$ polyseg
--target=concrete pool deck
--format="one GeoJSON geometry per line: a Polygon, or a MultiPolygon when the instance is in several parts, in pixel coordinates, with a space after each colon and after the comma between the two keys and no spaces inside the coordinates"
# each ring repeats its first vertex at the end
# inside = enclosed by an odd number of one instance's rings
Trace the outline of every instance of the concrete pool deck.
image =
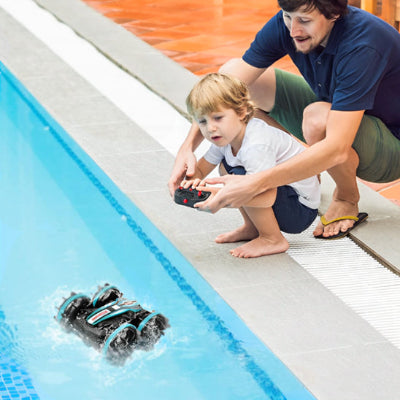
{"type": "MultiPolygon", "coordinates": [[[[174,160],[173,156],[41,42],[4,11],[0,9],[0,53],[2,62],[7,66],[48,111],[125,193],[169,239],[238,314],[252,330],[288,367],[303,383],[318,400],[356,399],[398,399],[400,391],[400,351],[303,268],[287,254],[251,260],[239,260],[230,256],[228,250],[231,246],[214,245],[213,239],[223,225],[226,230],[239,224],[241,219],[235,210],[226,210],[213,216],[192,211],[174,205],[169,196],[166,185],[174,160]],[[187,225],[196,226],[196,232],[188,232],[187,225]]],[[[90,42],[111,60],[134,76],[184,114],[184,100],[188,91],[198,78],[131,34],[94,11],[78,0],[36,0],[39,4],[90,42]]],[[[361,208],[371,214],[368,223],[354,232],[354,239],[393,268],[400,270],[400,250],[398,244],[400,225],[400,208],[361,184],[362,199],[361,208]]],[[[332,183],[324,179],[324,208],[332,183]]],[[[328,259],[326,264],[336,262],[328,259]]]]}

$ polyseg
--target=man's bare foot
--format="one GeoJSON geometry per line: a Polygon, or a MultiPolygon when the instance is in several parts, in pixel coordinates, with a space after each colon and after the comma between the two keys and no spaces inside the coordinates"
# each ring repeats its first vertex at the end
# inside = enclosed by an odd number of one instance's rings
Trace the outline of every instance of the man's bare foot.
{"type": "MultiPolygon", "coordinates": [[[[340,217],[347,216],[352,216],[356,217],[359,214],[358,205],[359,204],[350,202],[344,200],[334,199],[325,214],[324,214],[327,221],[329,221],[340,217]]],[[[333,236],[341,232],[345,232],[354,225],[355,221],[353,220],[340,220],[342,221],[334,222],[325,226],[320,221],[313,233],[315,236],[319,236],[328,237],[333,236]]]]}
{"type": "Polygon", "coordinates": [[[215,243],[232,243],[242,241],[246,241],[251,240],[258,237],[258,232],[256,228],[252,225],[246,224],[230,232],[225,233],[218,235],[215,239],[215,243]]]}
{"type": "Polygon", "coordinates": [[[285,238],[281,236],[282,237],[275,240],[270,239],[272,238],[258,237],[245,244],[230,251],[233,256],[241,258],[253,258],[268,255],[282,253],[288,250],[289,244],[285,238]]]}

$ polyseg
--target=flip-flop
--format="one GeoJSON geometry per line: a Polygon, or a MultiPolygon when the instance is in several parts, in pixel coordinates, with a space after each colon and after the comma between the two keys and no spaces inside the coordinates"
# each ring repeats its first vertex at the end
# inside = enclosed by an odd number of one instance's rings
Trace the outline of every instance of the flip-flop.
{"type": "Polygon", "coordinates": [[[345,216],[341,217],[328,221],[326,220],[325,216],[321,216],[320,220],[324,227],[332,223],[343,220],[353,220],[355,221],[354,225],[343,232],[339,232],[338,234],[332,236],[324,237],[322,233],[314,238],[320,239],[324,239],[328,240],[339,239],[344,237],[348,235],[352,229],[353,229],[368,218],[368,214],[364,212],[360,212],[357,217],[353,216],[345,216]]]}

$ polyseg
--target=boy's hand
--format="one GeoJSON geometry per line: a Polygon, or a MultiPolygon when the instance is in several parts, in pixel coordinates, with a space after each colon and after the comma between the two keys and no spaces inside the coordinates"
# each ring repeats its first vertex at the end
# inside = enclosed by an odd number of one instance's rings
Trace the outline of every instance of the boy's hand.
{"type": "Polygon", "coordinates": [[[197,162],[195,155],[190,151],[186,151],[188,152],[183,152],[177,156],[168,184],[170,195],[173,196],[175,191],[179,186],[182,181],[185,177],[189,178],[193,176],[196,170],[196,166],[197,162]]]}
{"type": "Polygon", "coordinates": [[[181,186],[186,189],[191,187],[193,188],[197,188],[199,185],[201,181],[201,179],[200,179],[196,178],[198,179],[188,180],[184,180],[182,181],[180,186],[181,186]]]}

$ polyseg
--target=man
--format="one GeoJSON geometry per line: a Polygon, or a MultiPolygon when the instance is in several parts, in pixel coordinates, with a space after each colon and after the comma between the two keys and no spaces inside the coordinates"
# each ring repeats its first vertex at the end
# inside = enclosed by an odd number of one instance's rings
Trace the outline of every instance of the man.
{"type": "MultiPolygon", "coordinates": [[[[372,182],[387,182],[400,178],[400,33],[378,18],[362,10],[347,6],[347,0],[278,0],[282,10],[263,27],[242,59],[231,60],[221,68],[222,72],[236,76],[249,85],[252,98],[256,105],[285,127],[290,132],[310,145],[304,152],[288,161],[261,173],[245,176],[228,176],[205,180],[210,184],[223,183],[223,188],[199,207],[214,212],[225,206],[238,207],[261,192],[312,176],[326,170],[332,177],[336,184],[331,203],[314,232],[314,236],[327,239],[344,236],[360,221],[358,208],[359,196],[356,180],[356,176],[372,182]],[[303,77],[270,68],[271,64],[287,54],[291,56],[303,77]]],[[[179,151],[169,183],[171,193],[185,175],[190,176],[194,170],[195,161],[193,151],[202,139],[197,127],[194,123],[188,136],[179,151]]]]}

